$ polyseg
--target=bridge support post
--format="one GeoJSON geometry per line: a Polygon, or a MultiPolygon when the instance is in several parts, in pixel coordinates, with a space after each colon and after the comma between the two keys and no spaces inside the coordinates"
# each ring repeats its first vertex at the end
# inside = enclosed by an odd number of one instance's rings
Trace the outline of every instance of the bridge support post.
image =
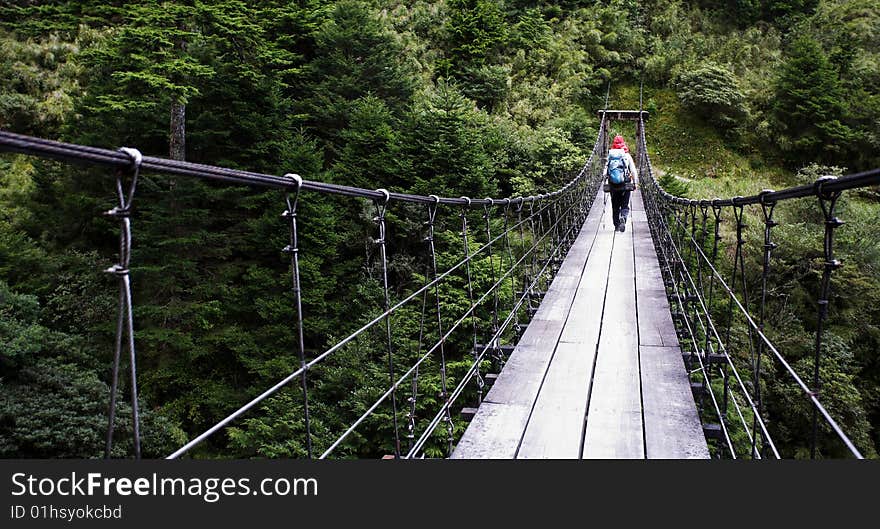
{"type": "Polygon", "coordinates": [[[607,162],[608,144],[608,125],[607,116],[603,115],[603,119],[600,134],[600,167],[604,168],[607,162]]]}
{"type": "Polygon", "coordinates": [[[470,198],[466,197],[460,197],[466,201],[466,205],[462,207],[460,215],[462,226],[463,253],[466,270],[467,282],[467,290],[469,305],[469,310],[471,314],[473,354],[476,365],[476,371],[474,375],[477,388],[477,407],[482,403],[484,382],[482,376],[480,368],[480,353],[477,349],[477,337],[476,308],[474,300],[471,267],[471,257],[468,239],[468,219],[467,221],[468,210],[472,202],[470,198]]]}
{"type": "MultiPolygon", "coordinates": [[[[760,333],[764,333],[766,308],[767,285],[770,268],[771,253],[777,246],[771,239],[771,231],[773,227],[777,226],[778,222],[773,219],[773,215],[776,204],[775,202],[766,200],[766,196],[774,191],[769,189],[761,191],[761,209],[764,222],[764,235],[761,292],[758,329],[760,333]]],[[[761,387],[761,379],[762,359],[764,352],[764,341],[759,336],[758,347],[753,372],[753,381],[755,396],[755,403],[758,411],[753,420],[753,428],[757,428],[757,416],[763,416],[763,403],[761,387]]],[[[755,458],[757,451],[757,436],[754,436],[752,444],[752,454],[755,458]]],[[[766,442],[762,435],[762,449],[766,442]]]]}
{"type": "Polygon", "coordinates": [[[124,181],[125,169],[118,170],[116,176],[116,192],[119,204],[104,214],[117,219],[120,223],[119,262],[104,271],[116,276],[119,281],[119,297],[116,335],[108,417],[108,430],[105,451],[105,458],[111,458],[116,408],[116,393],[118,386],[119,369],[124,340],[126,339],[130,365],[134,455],[137,460],[141,457],[139,408],[138,399],[135,343],[134,339],[132,298],[129,268],[132,242],[130,214],[143,157],[138,150],[124,147],[119,150],[129,156],[131,177],[127,187],[124,181]]]}
{"type": "Polygon", "coordinates": [[[302,372],[300,382],[303,396],[304,416],[304,422],[306,430],[306,445],[308,458],[312,459],[312,435],[310,425],[310,414],[308,394],[307,366],[305,358],[301,288],[299,261],[298,233],[297,216],[298,202],[303,180],[299,175],[289,173],[285,175],[294,183],[294,193],[292,201],[289,190],[285,192],[285,201],[287,208],[281,216],[288,219],[290,242],[282,251],[291,255],[291,266],[292,286],[296,311],[297,338],[298,352],[302,372]]]}
{"type": "MultiPolygon", "coordinates": [[[[814,184],[814,189],[819,201],[825,221],[824,239],[823,243],[824,265],[818,302],[818,310],[814,357],[814,366],[812,390],[810,395],[811,399],[817,399],[821,390],[820,369],[820,361],[824,330],[824,323],[827,318],[830,290],[830,280],[833,271],[842,266],[842,262],[834,258],[833,248],[835,229],[845,223],[835,216],[835,208],[842,191],[828,192],[822,189],[825,183],[836,180],[834,176],[826,176],[818,179],[814,184]]],[[[817,407],[813,405],[812,416],[811,458],[815,459],[817,454],[818,420],[818,412],[817,407]]]]}
{"type": "MultiPolygon", "coordinates": [[[[636,153],[636,158],[635,162],[638,167],[641,167],[641,161],[643,157],[642,148],[642,143],[638,141],[639,147],[636,153]]],[[[636,123],[636,138],[641,138],[642,136],[643,121],[640,118],[636,123]]]]}
{"type": "Polygon", "coordinates": [[[379,189],[384,198],[375,200],[377,215],[374,220],[378,228],[378,237],[375,243],[379,246],[382,265],[383,287],[384,296],[383,301],[385,316],[385,325],[387,346],[389,382],[391,390],[392,418],[394,437],[394,454],[396,458],[400,458],[401,454],[398,421],[398,411],[396,394],[397,384],[395,377],[391,323],[388,275],[386,240],[387,236],[386,223],[386,214],[390,193],[384,189],[379,189]]]}

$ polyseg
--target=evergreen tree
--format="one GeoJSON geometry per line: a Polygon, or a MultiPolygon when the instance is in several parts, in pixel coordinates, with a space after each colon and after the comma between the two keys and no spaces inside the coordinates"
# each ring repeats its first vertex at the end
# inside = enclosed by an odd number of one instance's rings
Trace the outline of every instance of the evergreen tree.
{"type": "Polygon", "coordinates": [[[790,45],[788,60],[783,67],[776,84],[776,98],[773,104],[773,112],[776,130],[780,136],[778,143],[786,160],[793,164],[808,160],[826,163],[832,163],[849,153],[848,145],[853,138],[853,131],[843,123],[845,109],[842,88],[837,72],[817,42],[807,37],[800,37],[790,45]]]}
{"type": "Polygon", "coordinates": [[[358,0],[344,0],[334,5],[326,20],[316,31],[314,56],[305,69],[305,76],[299,85],[305,95],[300,106],[306,117],[306,122],[316,134],[328,143],[328,161],[334,160],[342,144],[338,134],[348,125],[353,103],[360,98],[369,94],[381,100],[394,115],[401,116],[413,93],[414,81],[413,72],[402,56],[400,48],[388,29],[367,4],[358,0]]]}
{"type": "Polygon", "coordinates": [[[768,19],[773,20],[778,18],[782,18],[784,23],[790,23],[791,20],[811,14],[816,8],[820,0],[765,0],[764,5],[764,10],[768,19]]]}
{"type": "Polygon", "coordinates": [[[507,40],[506,23],[499,2],[495,0],[451,0],[447,3],[450,14],[446,27],[449,41],[447,45],[450,57],[444,67],[446,75],[453,74],[466,77],[468,69],[478,69],[492,62],[507,40]]]}
{"type": "Polygon", "coordinates": [[[199,94],[198,81],[214,76],[214,69],[196,59],[192,48],[200,37],[195,25],[200,8],[192,2],[173,3],[153,1],[131,3],[124,12],[124,23],[108,36],[105,45],[88,50],[82,55],[88,77],[85,81],[92,89],[83,105],[84,119],[79,125],[98,133],[88,143],[102,145],[110,138],[99,133],[109,124],[117,131],[113,136],[128,144],[150,145],[150,151],[169,153],[178,158],[183,157],[182,130],[186,102],[199,94]],[[89,120],[100,122],[104,127],[90,126],[89,120]]]}
{"type": "Polygon", "coordinates": [[[473,106],[472,102],[466,98],[452,85],[441,81],[432,93],[414,109],[406,143],[413,158],[414,177],[411,189],[415,193],[477,197],[493,196],[496,189],[490,157],[480,133],[482,116],[473,106]]]}
{"type": "MultiPolygon", "coordinates": [[[[0,280],[0,458],[41,457],[93,458],[102,457],[107,428],[107,405],[109,386],[100,379],[96,354],[80,337],[49,329],[42,322],[44,315],[36,296],[17,293],[0,280]]],[[[185,440],[183,432],[161,415],[142,405],[143,454],[147,457],[162,457],[185,440]]],[[[117,457],[131,456],[132,450],[131,407],[119,398],[116,433],[119,442],[115,443],[113,455],[117,457]]]]}
{"type": "Polygon", "coordinates": [[[78,46],[74,43],[61,40],[56,36],[25,41],[18,40],[0,31],[0,127],[20,133],[32,134],[37,132],[54,136],[73,109],[74,98],[80,94],[80,88],[76,82],[77,66],[74,61],[78,46]]]}
{"type": "Polygon", "coordinates": [[[391,189],[405,189],[410,181],[410,163],[405,155],[401,137],[402,121],[394,117],[383,101],[375,96],[369,95],[354,101],[349,117],[350,125],[340,133],[340,139],[343,143],[339,158],[333,167],[333,180],[338,183],[370,189],[383,187],[391,189]]]}

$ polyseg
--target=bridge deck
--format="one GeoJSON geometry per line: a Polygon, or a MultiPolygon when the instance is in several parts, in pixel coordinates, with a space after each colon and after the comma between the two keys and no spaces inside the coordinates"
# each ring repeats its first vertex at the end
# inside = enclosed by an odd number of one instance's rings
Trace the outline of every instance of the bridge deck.
{"type": "Polygon", "coordinates": [[[708,458],[708,451],[690,388],[670,312],[640,193],[633,192],[627,232],[619,233],[612,228],[610,199],[605,207],[600,191],[587,219],[536,314],[452,454],[452,458],[555,458],[708,458]]]}

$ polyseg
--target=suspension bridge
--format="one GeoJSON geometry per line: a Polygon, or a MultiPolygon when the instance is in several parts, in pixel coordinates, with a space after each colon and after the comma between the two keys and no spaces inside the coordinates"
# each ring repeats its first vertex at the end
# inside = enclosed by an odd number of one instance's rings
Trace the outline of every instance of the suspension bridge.
{"type": "Polygon", "coordinates": [[[250,401],[231,406],[230,414],[166,457],[177,459],[232,425],[280,390],[296,390],[302,403],[303,441],[308,457],[331,458],[379,412],[388,416],[387,458],[424,458],[429,447],[451,458],[552,458],[556,459],[627,458],[782,458],[761,388],[762,377],[771,369],[792,380],[812,414],[809,440],[812,458],[819,456],[819,442],[836,442],[855,459],[863,456],[822,402],[820,370],[832,273],[842,265],[834,256],[834,231],[843,224],[834,211],[838,199],[845,190],[880,185],[880,169],[838,178],[822,177],[813,184],[728,199],[692,200],[670,195],[657,183],[646,144],[647,111],[600,110],[598,133],[588,160],[569,182],[557,190],[536,196],[505,198],[438,197],[365,189],[306,180],[295,174],[271,175],[146,156],[131,147],[111,150],[59,142],[0,131],[0,150],[116,170],[116,203],[105,214],[119,222],[119,260],[105,271],[118,278],[119,292],[115,347],[108,400],[107,457],[111,454],[120,390],[125,387],[131,402],[134,457],[140,457],[142,436],[138,406],[137,338],[132,299],[131,254],[137,181],[142,173],[202,179],[279,190],[279,206],[289,237],[290,282],[296,341],[290,345],[299,355],[300,365],[250,401]],[[303,284],[300,271],[302,221],[298,206],[311,192],[367,202],[375,210],[373,242],[380,265],[383,306],[354,332],[318,353],[309,353],[304,339],[303,284]],[[824,216],[823,272],[816,313],[817,326],[812,374],[798,373],[764,332],[768,273],[772,265],[774,207],[787,200],[814,200],[824,216]],[[386,388],[329,442],[317,440],[312,429],[315,370],[347,346],[378,331],[386,354],[386,388]],[[640,187],[633,195],[627,231],[615,231],[601,183],[611,120],[635,121],[640,187]],[[418,260],[425,265],[425,284],[401,296],[389,281],[389,211],[415,217],[425,247],[418,260]],[[745,278],[743,220],[745,207],[759,208],[764,224],[763,267],[760,285],[748,285],[745,278]],[[395,319],[405,308],[421,314],[415,347],[404,346],[393,329],[395,319]],[[460,258],[446,270],[438,268],[437,231],[458,233],[460,258]],[[733,264],[718,252],[723,218],[734,220],[733,264]],[[425,412],[424,379],[425,369],[437,370],[437,406],[425,412]],[[465,288],[468,304],[458,312],[440,302],[449,288],[465,288]],[[471,270],[478,261],[489,264],[491,279],[480,290],[471,270]],[[747,341],[730,337],[734,316],[747,327],[747,341]],[[451,360],[467,359],[465,370],[450,368],[451,360]],[[469,420],[465,428],[456,427],[456,416],[469,420]]]}

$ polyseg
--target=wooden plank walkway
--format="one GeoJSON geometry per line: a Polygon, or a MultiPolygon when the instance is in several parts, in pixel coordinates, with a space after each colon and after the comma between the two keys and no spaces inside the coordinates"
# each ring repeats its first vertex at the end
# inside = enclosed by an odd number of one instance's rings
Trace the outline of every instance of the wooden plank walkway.
{"type": "Polygon", "coordinates": [[[676,336],[640,194],[633,193],[627,232],[619,233],[612,228],[610,199],[605,206],[601,190],[585,223],[538,310],[451,456],[455,459],[479,458],[516,459],[705,458],[709,456],[676,336]]]}

